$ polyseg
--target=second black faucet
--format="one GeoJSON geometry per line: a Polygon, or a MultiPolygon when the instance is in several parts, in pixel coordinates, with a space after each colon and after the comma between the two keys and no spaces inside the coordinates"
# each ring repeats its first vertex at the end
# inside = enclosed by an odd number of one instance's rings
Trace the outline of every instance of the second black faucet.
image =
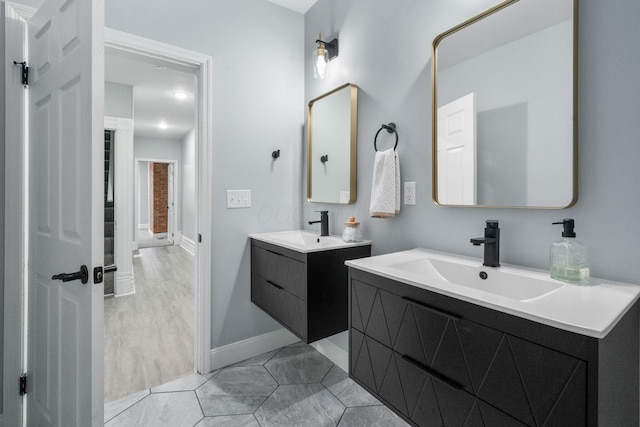
{"type": "Polygon", "coordinates": [[[308,221],[309,225],[315,224],[316,223],[320,223],[321,225],[321,236],[329,236],[329,222],[328,211],[320,211],[321,217],[322,218],[318,221],[308,221]]]}

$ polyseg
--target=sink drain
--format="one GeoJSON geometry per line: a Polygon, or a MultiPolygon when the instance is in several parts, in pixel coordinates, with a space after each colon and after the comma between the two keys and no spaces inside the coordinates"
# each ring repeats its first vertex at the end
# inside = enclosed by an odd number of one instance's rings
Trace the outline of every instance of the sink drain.
{"type": "Polygon", "coordinates": [[[484,271],[482,271],[479,273],[479,277],[483,280],[486,280],[488,278],[488,274],[484,271]]]}

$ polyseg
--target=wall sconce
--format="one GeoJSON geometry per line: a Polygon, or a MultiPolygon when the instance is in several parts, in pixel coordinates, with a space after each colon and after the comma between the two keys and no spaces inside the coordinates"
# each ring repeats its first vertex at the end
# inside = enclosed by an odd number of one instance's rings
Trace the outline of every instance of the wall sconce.
{"type": "Polygon", "coordinates": [[[324,79],[326,75],[327,64],[336,57],[337,57],[339,52],[338,47],[338,39],[335,38],[329,42],[322,41],[322,35],[319,33],[319,37],[316,41],[317,45],[313,52],[313,58],[314,78],[319,79],[324,79]]]}

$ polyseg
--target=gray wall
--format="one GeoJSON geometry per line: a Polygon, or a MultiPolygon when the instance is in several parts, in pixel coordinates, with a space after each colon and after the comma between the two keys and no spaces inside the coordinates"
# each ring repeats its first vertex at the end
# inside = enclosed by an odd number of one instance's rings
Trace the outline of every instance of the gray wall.
{"type": "Polygon", "coordinates": [[[181,147],[182,151],[181,184],[181,222],[178,228],[181,232],[183,236],[195,242],[196,238],[196,202],[195,197],[196,187],[195,164],[195,130],[192,130],[183,138],[181,147]]]}
{"type": "Polygon", "coordinates": [[[110,82],[105,82],[105,109],[104,114],[108,117],[113,117],[133,119],[133,87],[134,86],[110,82]]]}
{"type": "Polygon", "coordinates": [[[330,209],[332,233],[341,233],[343,220],[354,214],[361,222],[365,238],[373,239],[373,254],[423,247],[480,257],[483,250],[469,244],[469,238],[482,235],[485,219],[500,219],[502,242],[502,262],[549,269],[548,252],[551,243],[560,239],[560,230],[550,222],[567,217],[575,218],[578,237],[589,246],[593,277],[640,283],[640,246],[638,218],[640,192],[634,187],[640,180],[640,121],[637,116],[640,109],[640,57],[637,50],[640,40],[640,28],[637,24],[640,8],[638,0],[622,0],[607,3],[596,0],[580,1],[579,42],[579,200],[574,207],[560,211],[459,208],[436,207],[431,200],[431,163],[430,46],[434,36],[491,6],[498,1],[462,1],[412,0],[392,3],[388,0],[320,0],[305,16],[305,57],[309,57],[318,31],[329,36],[340,32],[340,56],[330,63],[334,77],[324,81],[315,81],[309,63],[305,70],[305,100],[309,100],[347,81],[359,84],[358,202],[346,207],[305,203],[305,220],[315,215],[313,210],[330,209]],[[403,181],[417,181],[417,206],[403,206],[399,217],[386,220],[368,218],[368,210],[374,152],[372,140],[381,123],[396,122],[400,134],[399,151],[403,181]]]}
{"type": "Polygon", "coordinates": [[[213,59],[213,111],[211,204],[212,220],[212,242],[202,242],[212,246],[212,347],[216,348],[278,329],[279,325],[250,302],[250,252],[247,237],[248,233],[299,228],[301,198],[303,106],[304,99],[303,16],[263,0],[218,0],[214,2],[158,0],[151,9],[146,0],[110,0],[106,5],[106,26],[210,55],[213,59]],[[227,189],[250,189],[252,193],[252,208],[226,210],[226,193],[227,189]],[[281,149],[281,157],[273,163],[270,152],[281,149]]]}

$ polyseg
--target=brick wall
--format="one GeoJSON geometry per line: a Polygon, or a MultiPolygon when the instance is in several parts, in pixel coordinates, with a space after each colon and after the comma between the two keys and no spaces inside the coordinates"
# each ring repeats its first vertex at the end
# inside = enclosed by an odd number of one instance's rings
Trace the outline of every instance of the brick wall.
{"type": "Polygon", "coordinates": [[[150,228],[153,234],[164,233],[168,233],[168,163],[157,163],[149,162],[149,176],[151,199],[150,212],[151,210],[150,228]]]}

